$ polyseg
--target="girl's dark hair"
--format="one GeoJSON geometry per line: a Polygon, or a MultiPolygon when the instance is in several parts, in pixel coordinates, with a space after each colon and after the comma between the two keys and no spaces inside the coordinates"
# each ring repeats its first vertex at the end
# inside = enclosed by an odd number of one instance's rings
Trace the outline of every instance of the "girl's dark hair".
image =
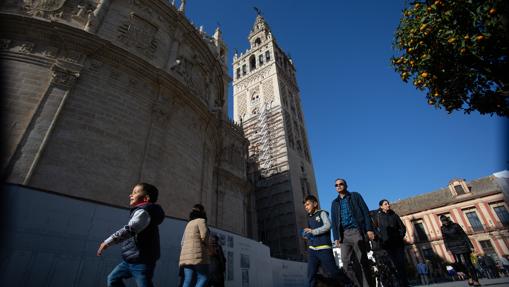
{"type": "Polygon", "coordinates": [[[203,212],[205,212],[205,209],[203,205],[199,203],[197,205],[196,203],[193,207],[193,210],[197,210],[203,212]]]}
{"type": "Polygon", "coordinates": [[[388,202],[389,204],[389,201],[387,199],[383,199],[379,201],[379,206],[382,206],[384,202],[388,202]]]}
{"type": "Polygon", "coordinates": [[[193,209],[190,214],[189,217],[189,219],[190,221],[198,218],[202,218],[206,220],[207,219],[206,214],[205,212],[199,210],[193,209]]]}

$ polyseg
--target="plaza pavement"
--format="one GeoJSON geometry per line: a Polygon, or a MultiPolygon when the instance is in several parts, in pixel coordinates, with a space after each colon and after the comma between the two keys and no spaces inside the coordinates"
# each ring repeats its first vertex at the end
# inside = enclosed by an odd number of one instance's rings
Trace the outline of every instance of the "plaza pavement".
{"type": "MultiPolygon", "coordinates": [[[[498,287],[509,287],[509,277],[501,277],[503,278],[489,279],[480,279],[480,282],[482,286],[498,287]]],[[[434,284],[427,285],[428,286],[433,287],[461,287],[468,286],[468,284],[466,280],[464,281],[456,281],[446,282],[434,284]]],[[[421,287],[427,286],[425,285],[411,285],[416,287],[419,286],[423,286],[421,287]]]]}

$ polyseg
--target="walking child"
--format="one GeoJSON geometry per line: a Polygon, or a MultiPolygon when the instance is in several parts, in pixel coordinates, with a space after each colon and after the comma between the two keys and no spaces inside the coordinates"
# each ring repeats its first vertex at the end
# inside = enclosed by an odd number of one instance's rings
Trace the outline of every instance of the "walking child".
{"type": "Polygon", "coordinates": [[[164,219],[164,212],[160,206],[156,203],[158,196],[158,189],[153,185],[146,183],[137,183],[129,196],[131,209],[129,223],[117,231],[101,243],[97,252],[97,256],[101,256],[104,250],[113,245],[122,243],[122,255],[123,261],[114,268],[107,278],[107,285],[110,287],[120,287],[124,286],[123,279],[134,278],[138,287],[149,287],[153,286],[152,279],[154,273],[156,262],[160,256],[159,226],[164,219]]]}
{"type": "Polygon", "coordinates": [[[318,208],[318,201],[316,197],[312,195],[310,195],[305,198],[304,207],[308,215],[308,227],[303,230],[303,235],[307,240],[309,250],[308,253],[308,273],[307,271],[309,286],[314,287],[316,282],[316,277],[319,267],[322,267],[323,271],[326,273],[327,277],[337,281],[339,278],[340,274],[333,255],[331,237],[330,231],[331,225],[327,212],[318,208]]]}

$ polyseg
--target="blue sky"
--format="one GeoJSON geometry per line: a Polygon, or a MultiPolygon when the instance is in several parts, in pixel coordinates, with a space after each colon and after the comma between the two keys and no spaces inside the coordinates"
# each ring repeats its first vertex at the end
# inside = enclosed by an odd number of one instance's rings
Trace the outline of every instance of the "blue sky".
{"type": "MultiPolygon", "coordinates": [[[[324,1],[270,0],[262,1],[240,0],[189,0],[186,7],[186,15],[196,26],[203,25],[208,33],[212,34],[218,22],[221,26],[224,39],[229,49],[229,66],[235,49],[242,52],[248,48],[247,36],[256,16],[253,6],[260,8],[280,47],[290,54],[296,66],[305,120],[312,154],[320,200],[324,209],[330,209],[330,203],[336,195],[333,185],[335,177],[347,178],[350,189],[362,193],[369,207],[375,209],[381,197],[393,201],[445,187],[450,179],[458,177],[470,180],[486,176],[508,168],[507,137],[508,120],[493,116],[482,116],[477,113],[465,115],[461,112],[451,114],[428,106],[423,93],[404,83],[390,66],[390,58],[393,54],[392,41],[405,1],[352,1],[330,0],[324,1]]],[[[229,97],[230,115],[233,104],[230,85],[229,97]]]]}

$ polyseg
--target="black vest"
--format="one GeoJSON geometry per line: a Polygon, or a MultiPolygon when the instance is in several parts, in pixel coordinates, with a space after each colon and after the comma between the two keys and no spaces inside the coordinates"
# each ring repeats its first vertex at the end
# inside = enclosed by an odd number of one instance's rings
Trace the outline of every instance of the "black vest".
{"type": "MultiPolygon", "coordinates": [[[[309,240],[308,245],[311,246],[317,247],[318,246],[327,245],[332,246],[330,231],[331,230],[319,235],[315,235],[309,240]]],[[[323,213],[327,216],[329,216],[327,212],[323,210],[319,210],[312,214],[313,215],[308,215],[308,224],[309,228],[314,229],[318,228],[322,226],[323,226],[323,222],[321,218],[321,214],[323,213]]]]}
{"type": "Polygon", "coordinates": [[[164,219],[164,212],[158,204],[148,203],[131,209],[130,217],[131,219],[136,210],[143,209],[150,214],[150,223],[144,230],[123,242],[122,249],[122,256],[125,261],[129,263],[134,263],[153,264],[160,258],[160,246],[158,225],[161,224],[164,219]]]}

